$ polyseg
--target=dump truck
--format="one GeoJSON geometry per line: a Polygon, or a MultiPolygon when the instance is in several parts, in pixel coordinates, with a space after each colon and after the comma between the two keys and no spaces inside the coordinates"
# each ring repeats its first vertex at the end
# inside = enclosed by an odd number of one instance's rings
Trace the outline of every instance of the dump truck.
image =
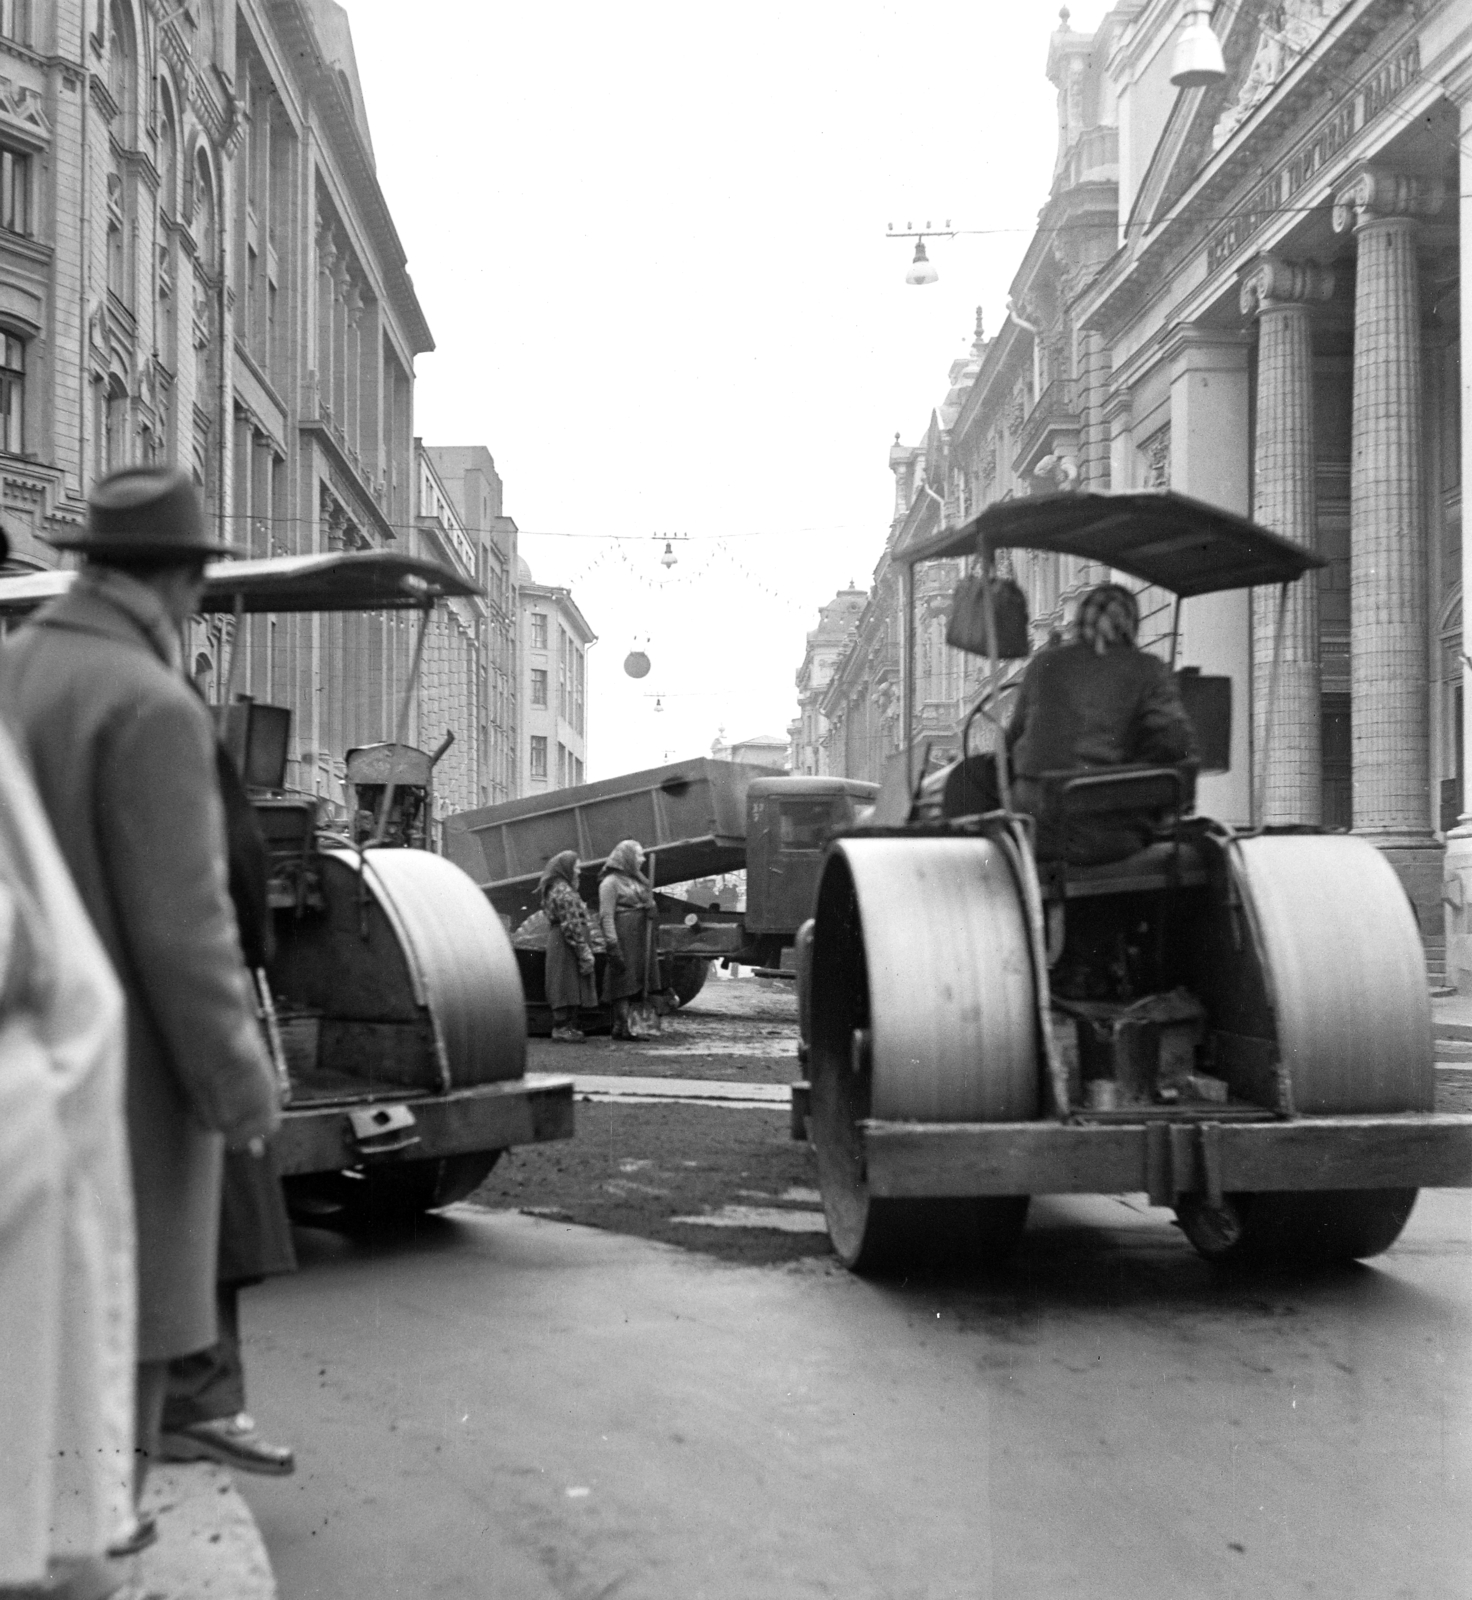
{"type": "MultiPolygon", "coordinates": [[[[1251,827],[1192,814],[1193,767],[1119,766],[1028,775],[1041,796],[1027,812],[1012,804],[1005,739],[994,746],[925,775],[911,763],[868,820],[830,841],[799,950],[801,1027],[809,1080],[799,1097],[834,1250],[854,1272],[902,1272],[929,1255],[993,1262],[1017,1245],[1032,1194],[1139,1192],[1174,1212],[1188,1241],[1213,1263],[1289,1260],[1309,1264],[1372,1256],[1395,1242],[1422,1186],[1472,1187],[1472,1116],[1437,1114],[1425,957],[1411,904],[1387,857],[1362,838],[1312,826],[1263,826],[1260,784],[1251,827]],[[1154,817],[1154,837],[1127,858],[1087,865],[1037,841],[1122,813],[1154,817]]],[[[1104,495],[1080,492],[1007,501],[898,554],[910,606],[916,562],[971,561],[984,584],[991,686],[999,684],[1005,650],[996,624],[999,550],[1053,551],[1175,593],[1174,658],[1181,599],[1242,587],[1277,587],[1281,617],[1291,585],[1322,561],[1310,551],[1226,511],[1171,493],[1104,495]]],[[[1271,741],[1273,669],[1262,727],[1271,741]]],[[[912,705],[913,661],[905,661],[905,705],[912,705]]]]}
{"type": "MultiPolygon", "coordinates": [[[[526,1027],[521,980],[504,927],[472,879],[428,845],[434,756],[403,742],[427,620],[437,600],[478,592],[465,578],[435,563],[386,552],[336,552],[317,555],[217,562],[207,568],[203,611],[233,614],[396,610],[420,613],[419,636],[393,739],[347,753],[348,821],[329,818],[319,797],[285,787],[290,711],[226,693],[219,722],[266,839],[276,951],[269,968],[255,974],[261,1019],[278,1072],[284,1110],[274,1149],[295,1215],[353,1223],[395,1222],[465,1197],[484,1180],[505,1148],[573,1134],[572,1078],[526,1073],[526,1027]]],[[[17,618],[70,585],[75,573],[47,572],[0,579],[0,616],[17,618]]]]}
{"type": "Polygon", "coordinates": [[[444,823],[446,853],[480,883],[489,901],[513,929],[532,926],[513,940],[528,1001],[529,1026],[534,1033],[550,1032],[550,1014],[544,1001],[545,927],[539,925],[536,886],[545,862],[561,850],[576,849],[580,858],[580,889],[589,906],[597,904],[598,874],[609,852],[624,838],[637,838],[648,853],[647,868],[656,891],[661,988],[682,1005],[699,993],[713,959],[777,971],[811,907],[824,845],[834,833],[849,826],[874,802],[878,786],[838,777],[788,777],[763,767],[698,758],[449,816],[444,823]],[[743,869],[747,877],[747,907],[738,913],[659,892],[661,888],[743,869]]]}

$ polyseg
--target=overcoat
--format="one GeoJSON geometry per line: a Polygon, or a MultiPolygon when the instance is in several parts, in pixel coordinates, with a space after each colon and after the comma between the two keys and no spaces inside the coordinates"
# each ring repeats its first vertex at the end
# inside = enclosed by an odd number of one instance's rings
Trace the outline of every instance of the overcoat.
{"type": "Polygon", "coordinates": [[[0,703],[30,762],[57,839],[89,915],[123,985],[127,1019],[126,1105],[138,1236],[139,1361],[161,1361],[207,1347],[215,1341],[215,1281],[223,1148],[272,1131],[279,1120],[275,1082],[254,1010],[227,887],[223,818],[215,771],[215,738],[208,711],[162,654],[146,619],[108,591],[81,581],[0,649],[0,703]]]}

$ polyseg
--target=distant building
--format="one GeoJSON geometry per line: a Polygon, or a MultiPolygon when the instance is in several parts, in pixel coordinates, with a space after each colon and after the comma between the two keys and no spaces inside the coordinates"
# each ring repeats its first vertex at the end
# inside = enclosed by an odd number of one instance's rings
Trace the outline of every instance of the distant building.
{"type": "Polygon", "coordinates": [[[789,727],[789,768],[794,775],[824,775],[842,770],[833,761],[828,744],[829,724],[821,709],[822,696],[868,601],[868,592],[849,585],[820,609],[819,627],[808,633],[803,661],[796,675],[800,714],[789,727]]]}
{"type": "Polygon", "coordinates": [[[477,553],[477,579],[486,593],[482,667],[485,685],[479,723],[482,758],[479,781],[484,792],[470,805],[495,804],[518,796],[517,741],[518,710],[516,656],[518,530],[515,521],[503,511],[503,484],[490,452],[483,446],[430,446],[423,450],[448,495],[477,553]]]}
{"type": "Polygon", "coordinates": [[[789,739],[769,735],[757,735],[741,740],[727,742],[721,729],[711,747],[711,755],[715,759],[768,767],[784,772],[788,771],[789,739]]]}
{"type": "Polygon", "coordinates": [[[531,795],[580,784],[587,780],[587,683],[586,652],[597,639],[567,588],[537,584],[525,559],[518,560],[521,730],[520,795],[531,795]]]}

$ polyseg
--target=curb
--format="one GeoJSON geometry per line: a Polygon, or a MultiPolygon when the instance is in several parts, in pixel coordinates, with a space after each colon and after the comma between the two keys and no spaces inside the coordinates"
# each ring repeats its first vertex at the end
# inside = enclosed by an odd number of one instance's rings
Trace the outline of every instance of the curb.
{"type": "Polygon", "coordinates": [[[211,1463],[161,1464],[150,1468],[143,1504],[158,1520],[159,1540],[137,1559],[136,1593],[140,1600],[278,1600],[277,1587],[268,1556],[253,1517],[227,1469],[211,1463]]]}

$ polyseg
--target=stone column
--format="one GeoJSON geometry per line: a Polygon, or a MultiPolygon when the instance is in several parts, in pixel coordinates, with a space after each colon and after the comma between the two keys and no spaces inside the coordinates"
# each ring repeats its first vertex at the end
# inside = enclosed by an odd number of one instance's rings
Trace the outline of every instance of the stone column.
{"type": "MultiPolygon", "coordinates": [[[[1467,663],[1472,654],[1472,68],[1463,67],[1459,81],[1447,87],[1459,110],[1460,181],[1458,186],[1460,333],[1461,480],[1463,484],[1461,546],[1463,689],[1463,747],[1472,757],[1472,672],[1467,663]]],[[[1447,837],[1444,886],[1447,980],[1463,993],[1472,992],[1472,783],[1465,783],[1458,825],[1447,837]]]]}
{"type": "MultiPolygon", "coordinates": [[[[1239,303],[1244,315],[1257,315],[1259,331],[1254,452],[1253,512],[1255,521],[1309,548],[1315,544],[1315,455],[1311,305],[1333,295],[1332,273],[1312,263],[1294,264],[1269,255],[1256,260],[1242,281],[1239,303]]],[[[1286,606],[1278,589],[1255,589],[1252,615],[1254,760],[1263,794],[1263,824],[1320,823],[1322,810],[1320,675],[1316,576],[1311,572],[1287,589],[1286,606]]]]}
{"type": "Polygon", "coordinates": [[[1354,230],[1357,242],[1351,462],[1351,666],[1354,829],[1387,851],[1426,924],[1439,919],[1440,852],[1432,841],[1429,790],[1429,705],[1421,326],[1416,251],[1417,217],[1435,213],[1444,201],[1444,185],[1364,165],[1335,197],[1333,220],[1336,231],[1354,230]]]}

